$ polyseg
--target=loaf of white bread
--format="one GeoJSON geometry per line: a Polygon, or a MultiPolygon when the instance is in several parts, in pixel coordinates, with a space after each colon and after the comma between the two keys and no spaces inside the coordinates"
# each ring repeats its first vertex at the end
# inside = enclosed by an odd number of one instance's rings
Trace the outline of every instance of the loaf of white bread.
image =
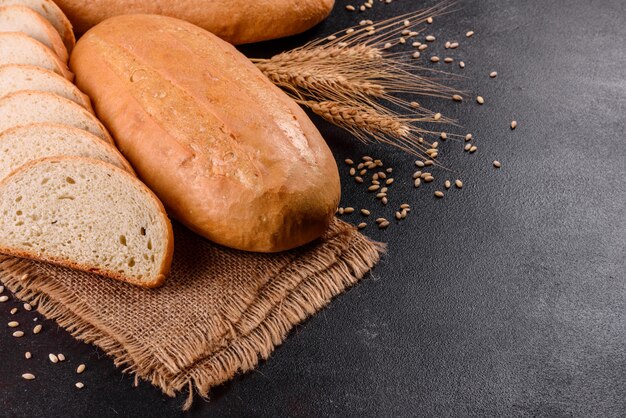
{"type": "Polygon", "coordinates": [[[114,146],[113,141],[107,130],[94,115],[89,98],[70,82],[74,77],[67,67],[68,52],[74,47],[75,41],[70,23],[57,6],[49,0],[0,0],[0,213],[0,252],[49,262],[106,276],[144,287],[155,287],[163,284],[171,265],[173,249],[173,237],[171,224],[160,201],[146,186],[137,179],[131,166],[114,146]]]}
{"type": "Polygon", "coordinates": [[[291,249],[314,241],[327,230],[340,198],[340,184],[337,165],[328,146],[313,123],[298,105],[258,70],[255,65],[231,45],[212,34],[187,22],[159,15],[127,15],[112,18],[91,29],[77,43],[71,58],[71,68],[75,72],[77,85],[89,95],[99,117],[115,138],[120,151],[131,163],[141,179],[157,194],[172,215],[196,232],[213,241],[229,247],[248,251],[275,252],[291,249]]]}

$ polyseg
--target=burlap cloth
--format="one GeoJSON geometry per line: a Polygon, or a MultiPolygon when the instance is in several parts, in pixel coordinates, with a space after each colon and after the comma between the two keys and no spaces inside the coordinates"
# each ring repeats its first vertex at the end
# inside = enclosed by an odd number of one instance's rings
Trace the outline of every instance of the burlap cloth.
{"type": "Polygon", "coordinates": [[[175,252],[172,272],[163,288],[148,290],[92,275],[33,261],[0,256],[0,280],[21,299],[32,302],[43,315],[54,320],[78,339],[96,345],[113,358],[117,366],[150,382],[172,397],[185,388],[190,390],[185,409],[190,406],[194,391],[206,398],[210,388],[229,380],[237,373],[252,370],[261,358],[266,359],[294,326],[322,308],[334,297],[359,280],[379,259],[382,246],[367,239],[348,224],[336,219],[326,234],[317,242],[293,251],[273,255],[246,253],[227,249],[209,242],[175,224],[175,252]]]}

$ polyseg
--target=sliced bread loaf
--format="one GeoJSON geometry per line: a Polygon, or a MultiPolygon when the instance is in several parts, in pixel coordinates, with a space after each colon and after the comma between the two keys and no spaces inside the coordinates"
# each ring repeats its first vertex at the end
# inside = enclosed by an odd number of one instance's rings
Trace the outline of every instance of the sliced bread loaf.
{"type": "Polygon", "coordinates": [[[67,99],[57,95],[45,92],[27,90],[10,94],[0,100],[0,132],[17,126],[44,122],[70,125],[85,130],[112,144],[113,140],[106,129],[97,118],[82,107],[67,99]]]}
{"type": "Polygon", "coordinates": [[[69,20],[62,10],[51,0],[0,0],[0,6],[22,5],[36,12],[50,22],[60,35],[68,52],[71,52],[75,44],[75,37],[72,26],[69,20]]]}
{"type": "Polygon", "coordinates": [[[7,130],[0,134],[0,180],[27,162],[48,157],[75,156],[92,158],[109,163],[134,174],[133,170],[129,164],[114,146],[106,143],[99,138],[84,130],[64,125],[41,123],[20,126],[7,130]]]}
{"type": "Polygon", "coordinates": [[[25,64],[38,66],[54,72],[70,80],[73,80],[73,75],[68,68],[66,62],[62,61],[51,49],[38,41],[22,33],[0,33],[0,65],[11,64],[25,64]]]}
{"type": "Polygon", "coordinates": [[[40,67],[29,65],[24,65],[11,64],[0,66],[0,98],[12,93],[24,90],[32,90],[49,92],[66,98],[82,106],[91,113],[94,113],[91,104],[89,97],[83,93],[73,84],[66,79],[55,73],[40,67]]]}
{"type": "Polygon", "coordinates": [[[67,62],[69,56],[66,48],[60,35],[50,23],[36,12],[24,6],[19,6],[8,6],[0,7],[0,32],[19,32],[30,36],[50,48],[62,61],[67,62]]]}
{"type": "Polygon", "coordinates": [[[173,234],[171,224],[161,203],[145,185],[127,172],[109,164],[96,160],[78,157],[41,159],[28,163],[0,182],[0,253],[46,261],[68,267],[95,273],[145,287],[156,287],[162,284],[170,268],[173,251],[173,234]]]}

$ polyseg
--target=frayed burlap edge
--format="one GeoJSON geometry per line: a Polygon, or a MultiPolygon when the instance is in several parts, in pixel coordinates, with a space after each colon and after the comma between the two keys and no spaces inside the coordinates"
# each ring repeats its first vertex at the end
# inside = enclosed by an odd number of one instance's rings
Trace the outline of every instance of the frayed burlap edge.
{"type": "MultiPolygon", "coordinates": [[[[193,366],[180,373],[173,375],[155,367],[155,358],[144,353],[129,341],[119,341],[120,334],[111,330],[101,323],[95,323],[93,314],[77,300],[69,297],[62,286],[38,276],[40,272],[30,261],[7,257],[0,257],[0,280],[19,298],[35,305],[41,314],[55,321],[77,339],[97,346],[113,358],[116,367],[122,367],[124,372],[134,374],[136,381],[140,378],[149,381],[171,397],[187,388],[190,394],[182,409],[187,410],[191,407],[194,392],[206,399],[211,388],[230,380],[238,373],[250,371],[256,367],[260,359],[266,360],[276,347],[282,343],[292,328],[327,305],[332,299],[360,280],[378,261],[385,248],[383,244],[371,241],[352,230],[352,235],[341,253],[332,254],[333,240],[344,234],[339,233],[325,243],[329,248],[312,260],[307,277],[285,295],[258,320],[258,325],[245,334],[232,338],[225,348],[195,362],[193,366]],[[334,262],[321,271],[328,257],[334,257],[334,262]]],[[[302,272],[282,269],[281,281],[290,282],[292,278],[284,275],[301,275],[302,272]]],[[[250,311],[244,311],[243,317],[250,311]]]]}

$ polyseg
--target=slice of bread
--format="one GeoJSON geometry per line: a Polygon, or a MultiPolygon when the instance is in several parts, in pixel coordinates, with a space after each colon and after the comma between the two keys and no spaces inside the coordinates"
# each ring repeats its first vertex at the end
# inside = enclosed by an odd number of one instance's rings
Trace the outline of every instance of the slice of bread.
{"type": "Polygon", "coordinates": [[[69,126],[44,123],[21,126],[7,130],[0,134],[0,180],[4,178],[27,162],[48,157],[54,157],[71,156],[92,158],[109,163],[134,174],[133,170],[129,164],[114,146],[106,143],[99,138],[86,131],[69,126]]]}
{"type": "Polygon", "coordinates": [[[0,7],[0,32],[19,32],[30,36],[48,47],[64,62],[68,61],[69,55],[67,50],[60,35],[50,23],[36,12],[24,6],[19,6],[8,6],[0,7]]]}
{"type": "Polygon", "coordinates": [[[61,61],[59,57],[48,47],[34,39],[22,33],[0,33],[0,65],[13,64],[25,64],[37,66],[50,70],[70,80],[73,80],[73,75],[68,68],[66,62],[61,61]]]}
{"type": "Polygon", "coordinates": [[[68,52],[71,53],[72,50],[76,42],[72,26],[69,20],[62,10],[51,0],[0,0],[0,6],[22,5],[34,11],[50,22],[60,35],[68,52]]]}
{"type": "Polygon", "coordinates": [[[81,157],[39,159],[28,163],[0,182],[0,253],[39,260],[94,273],[145,287],[156,287],[162,285],[170,268],[173,252],[173,234],[171,224],[160,201],[144,184],[124,170],[100,161],[81,157]]]}
{"type": "Polygon", "coordinates": [[[15,92],[26,90],[32,90],[49,92],[66,98],[82,106],[93,114],[93,111],[89,97],[83,93],[73,84],[66,79],[55,73],[40,67],[29,65],[24,65],[11,64],[0,66],[0,98],[15,92]]]}
{"type": "Polygon", "coordinates": [[[82,107],[71,101],[55,94],[37,91],[20,91],[6,96],[0,100],[0,133],[6,130],[17,126],[44,122],[70,125],[85,130],[97,136],[107,142],[113,144],[113,140],[106,129],[97,118],[82,107]]]}

